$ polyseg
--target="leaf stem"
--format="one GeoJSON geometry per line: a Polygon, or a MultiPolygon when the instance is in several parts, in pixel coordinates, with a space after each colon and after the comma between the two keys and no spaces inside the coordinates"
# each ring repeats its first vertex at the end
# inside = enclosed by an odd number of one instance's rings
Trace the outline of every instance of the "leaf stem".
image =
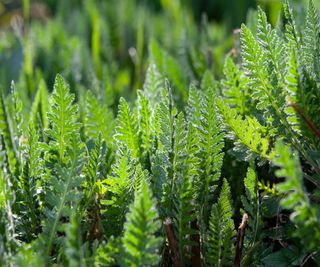
{"type": "Polygon", "coordinates": [[[171,254],[173,265],[175,267],[182,267],[180,254],[179,253],[179,248],[178,243],[174,234],[173,223],[171,219],[170,218],[166,218],[164,222],[163,222],[166,233],[168,239],[169,245],[170,251],[171,249],[171,254]]]}

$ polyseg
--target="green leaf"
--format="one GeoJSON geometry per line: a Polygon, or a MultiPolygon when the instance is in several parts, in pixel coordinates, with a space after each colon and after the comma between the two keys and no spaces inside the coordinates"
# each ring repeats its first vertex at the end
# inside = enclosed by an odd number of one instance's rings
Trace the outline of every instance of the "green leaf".
{"type": "Polygon", "coordinates": [[[138,110],[139,132],[141,140],[142,153],[146,159],[144,160],[148,160],[151,155],[152,143],[154,140],[152,127],[151,123],[153,111],[151,108],[150,103],[148,99],[143,91],[138,91],[138,95],[137,104],[138,110]]]}
{"type": "Polygon", "coordinates": [[[105,186],[105,190],[107,191],[107,198],[101,201],[106,208],[103,212],[107,217],[109,226],[108,227],[107,235],[113,235],[117,236],[121,233],[126,214],[128,210],[128,206],[132,200],[135,186],[135,168],[134,161],[131,155],[131,150],[124,146],[120,146],[117,151],[115,163],[112,166],[112,174],[106,178],[103,182],[105,186]]]}
{"type": "Polygon", "coordinates": [[[161,96],[161,92],[164,87],[163,79],[155,64],[151,62],[147,70],[146,75],[145,81],[143,85],[143,90],[145,94],[145,96],[149,99],[152,104],[154,104],[158,102],[158,98],[161,96]]]}
{"type": "Polygon", "coordinates": [[[278,141],[275,148],[276,156],[272,162],[281,169],[276,171],[276,176],[280,178],[285,177],[285,181],[277,185],[277,190],[285,195],[281,202],[282,207],[292,211],[290,218],[297,226],[295,235],[300,237],[305,245],[311,249],[317,251],[319,254],[320,242],[320,234],[319,225],[320,221],[317,208],[312,204],[307,194],[307,191],[304,186],[303,179],[303,175],[299,160],[298,154],[289,147],[285,145],[280,141],[278,141]]]}
{"type": "Polygon", "coordinates": [[[200,198],[200,207],[203,207],[202,215],[205,223],[207,224],[209,217],[209,200],[220,177],[224,154],[222,150],[224,146],[224,135],[222,127],[219,126],[220,122],[216,110],[215,97],[216,99],[215,93],[210,89],[203,101],[201,111],[200,123],[197,127],[199,138],[199,143],[201,159],[201,167],[202,174],[199,180],[198,192],[197,193],[200,198]]]}
{"type": "Polygon", "coordinates": [[[303,47],[302,45],[303,53],[303,60],[304,58],[306,68],[309,73],[315,80],[319,80],[320,64],[319,65],[320,57],[320,20],[318,10],[316,10],[313,0],[309,0],[305,29],[303,37],[303,47]]]}
{"type": "Polygon", "coordinates": [[[231,107],[236,108],[239,114],[243,115],[247,112],[248,108],[247,97],[249,97],[247,92],[249,90],[246,88],[249,81],[248,79],[244,74],[242,70],[234,63],[231,57],[227,57],[225,61],[224,68],[223,72],[224,72],[225,79],[222,80],[221,83],[223,87],[223,95],[225,96],[225,100],[231,107]]]}
{"type": "Polygon", "coordinates": [[[127,214],[126,219],[124,235],[122,239],[122,247],[119,259],[120,266],[138,267],[143,266],[156,266],[158,263],[160,258],[158,254],[162,242],[162,238],[156,236],[156,234],[159,230],[161,226],[156,209],[156,202],[152,195],[152,194],[146,181],[142,179],[141,189],[136,192],[134,202],[130,207],[129,213],[127,214]]]}
{"type": "Polygon", "coordinates": [[[228,137],[235,141],[235,150],[240,158],[244,158],[245,160],[250,161],[258,156],[262,159],[269,160],[273,158],[274,154],[273,150],[270,147],[270,143],[269,139],[266,135],[266,129],[254,118],[247,116],[243,119],[242,116],[238,115],[235,110],[230,108],[217,97],[216,102],[220,112],[227,127],[228,137]]]}
{"type": "Polygon", "coordinates": [[[12,134],[10,126],[10,122],[11,120],[8,113],[7,108],[3,95],[0,94],[0,134],[3,135],[4,140],[5,144],[8,149],[13,150],[14,148],[14,146],[12,134]]]}
{"type": "Polygon", "coordinates": [[[67,225],[66,230],[67,235],[66,240],[66,257],[67,255],[68,266],[72,267],[76,267],[80,266],[82,267],[86,266],[86,261],[84,253],[85,253],[84,248],[82,244],[82,232],[80,228],[80,222],[79,217],[76,212],[74,210],[70,218],[70,223],[67,225]]]}
{"type": "Polygon", "coordinates": [[[257,30],[258,41],[262,47],[263,47],[267,57],[265,58],[271,65],[270,69],[271,75],[270,80],[277,80],[273,82],[274,86],[281,87],[283,86],[284,76],[283,70],[285,66],[285,46],[283,41],[278,35],[275,29],[272,29],[271,25],[268,23],[266,14],[260,7],[258,10],[258,32],[257,30]]]}
{"type": "Polygon", "coordinates": [[[234,251],[233,246],[233,239],[235,235],[234,224],[232,218],[233,213],[232,208],[231,197],[230,190],[228,182],[224,179],[218,202],[213,205],[209,225],[209,229],[208,250],[206,258],[206,263],[210,266],[223,266],[230,265],[233,259],[233,255],[234,251]]]}
{"type": "Polygon", "coordinates": [[[116,121],[116,125],[114,139],[119,143],[125,144],[131,152],[133,158],[138,161],[140,153],[139,145],[138,132],[138,124],[137,119],[132,113],[127,103],[124,98],[120,98],[118,110],[118,116],[116,121]]]}
{"type": "Polygon", "coordinates": [[[67,166],[63,166],[58,162],[56,166],[56,174],[52,174],[45,194],[46,206],[44,211],[46,218],[43,227],[43,232],[40,239],[46,254],[50,256],[53,245],[57,243],[57,233],[62,223],[60,220],[63,217],[70,217],[74,203],[78,201],[81,196],[80,192],[79,192],[82,181],[82,177],[80,175],[84,161],[84,157],[82,155],[82,147],[79,143],[79,140],[76,135],[72,135],[70,140],[72,143],[67,149],[67,153],[70,159],[67,166]]]}
{"type": "Polygon", "coordinates": [[[67,147],[72,143],[72,139],[74,134],[79,135],[80,123],[77,122],[78,118],[78,106],[75,104],[73,104],[74,100],[74,95],[70,94],[70,90],[68,85],[66,85],[61,75],[57,75],[55,80],[54,87],[54,91],[51,98],[51,108],[48,114],[48,118],[50,122],[51,126],[47,132],[48,136],[52,139],[50,142],[50,146],[58,152],[58,159],[61,164],[64,159],[66,152],[67,147]]]}
{"type": "Polygon", "coordinates": [[[99,134],[101,134],[104,140],[109,143],[112,141],[112,135],[114,127],[113,115],[111,111],[104,105],[103,105],[99,99],[95,97],[91,91],[88,91],[86,95],[86,105],[84,121],[84,128],[86,137],[94,139],[98,138],[99,134]]]}

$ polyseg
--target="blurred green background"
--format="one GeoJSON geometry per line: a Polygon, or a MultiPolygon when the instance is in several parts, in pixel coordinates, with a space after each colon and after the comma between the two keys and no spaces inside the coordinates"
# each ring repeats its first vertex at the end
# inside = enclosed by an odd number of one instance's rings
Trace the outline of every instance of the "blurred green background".
{"type": "MultiPolygon", "coordinates": [[[[274,26],[278,21],[281,8],[281,0],[78,0],[45,0],[41,1],[19,0],[0,0],[0,91],[6,94],[10,89],[10,84],[13,79],[25,100],[31,102],[40,84],[44,81],[49,91],[52,90],[53,80],[57,73],[61,73],[67,80],[75,93],[89,89],[103,95],[112,106],[116,107],[119,96],[132,97],[131,92],[143,87],[146,71],[150,63],[155,63],[160,72],[169,79],[180,98],[184,100],[190,83],[199,84],[205,77],[213,80],[221,76],[225,55],[230,54],[237,58],[239,45],[239,33],[233,30],[239,28],[242,22],[247,22],[254,29],[256,16],[255,9],[258,3],[267,11],[270,21],[274,26]],[[174,69],[180,71],[168,71],[174,69]]],[[[292,1],[297,5],[303,1],[292,1]]]]}
{"type": "MultiPolygon", "coordinates": [[[[255,8],[257,3],[267,7],[274,17],[281,6],[279,0],[227,0],[229,1],[221,0],[180,0],[181,4],[187,7],[192,11],[193,15],[198,22],[201,21],[201,18],[204,13],[208,16],[209,20],[213,20],[218,22],[225,21],[229,22],[234,27],[238,25],[245,20],[249,8],[255,8]]],[[[59,9],[68,7],[77,8],[82,5],[85,1],[81,0],[67,0],[69,1],[61,0],[39,0],[37,1],[29,1],[36,3],[42,3],[46,5],[50,11],[50,14],[55,14],[59,9]]],[[[7,12],[18,8],[22,8],[23,2],[28,2],[23,0],[0,0],[0,14],[3,14],[6,9],[7,12]]],[[[160,11],[168,1],[158,0],[130,0],[140,4],[145,4],[155,10],[160,11]]],[[[113,0],[100,0],[100,2],[110,2],[113,0]]],[[[125,0],[119,0],[125,2],[125,0]]]]}

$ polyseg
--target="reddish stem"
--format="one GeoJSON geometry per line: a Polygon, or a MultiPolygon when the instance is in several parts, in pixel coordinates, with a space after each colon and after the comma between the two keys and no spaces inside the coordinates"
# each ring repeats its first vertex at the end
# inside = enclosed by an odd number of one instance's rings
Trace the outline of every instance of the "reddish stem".
{"type": "Polygon", "coordinates": [[[307,118],[305,114],[301,111],[295,103],[291,102],[291,100],[289,99],[287,99],[288,105],[292,107],[295,111],[296,112],[301,116],[307,125],[308,127],[312,132],[315,136],[320,137],[320,132],[314,125],[311,121],[311,120],[307,118]]]}
{"type": "Polygon", "coordinates": [[[193,245],[191,251],[192,252],[191,265],[193,267],[200,267],[201,265],[201,254],[200,243],[199,226],[197,221],[195,218],[195,220],[191,222],[191,229],[195,230],[196,233],[192,235],[191,234],[191,239],[194,243],[194,247],[193,245]]]}
{"type": "Polygon", "coordinates": [[[167,237],[168,238],[169,246],[171,253],[172,260],[173,264],[174,267],[180,267],[182,266],[180,257],[179,252],[178,244],[176,238],[174,234],[173,223],[171,219],[170,218],[166,218],[164,222],[163,222],[167,237]]]}

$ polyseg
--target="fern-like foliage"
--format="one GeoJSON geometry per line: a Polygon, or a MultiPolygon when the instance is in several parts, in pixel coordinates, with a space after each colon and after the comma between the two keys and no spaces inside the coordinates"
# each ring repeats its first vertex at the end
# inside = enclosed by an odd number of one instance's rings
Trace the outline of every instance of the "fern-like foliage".
{"type": "Polygon", "coordinates": [[[149,100],[146,96],[146,92],[145,94],[144,91],[138,91],[138,97],[137,101],[138,113],[139,129],[139,133],[141,141],[142,153],[144,157],[144,162],[150,162],[150,157],[152,152],[153,132],[151,122],[152,124],[152,109],[151,109],[149,100]]]}
{"type": "MultiPolygon", "coordinates": [[[[316,266],[320,261],[319,203],[320,171],[320,21],[316,3],[311,0],[305,10],[294,11],[295,6],[303,6],[302,1],[290,6],[290,0],[284,0],[284,13],[277,22],[270,22],[261,7],[249,14],[250,23],[234,33],[234,38],[227,38],[221,28],[205,20],[197,26],[190,15],[189,4],[182,13],[180,1],[161,0],[162,12],[155,13],[139,0],[123,1],[91,1],[84,5],[71,1],[56,0],[53,12],[58,12],[45,24],[28,22],[28,34],[19,34],[25,55],[25,70],[19,74],[17,90],[12,83],[11,94],[5,87],[0,97],[0,266],[231,266],[316,266]],[[222,51],[230,51],[232,40],[234,46],[222,67],[222,51]],[[55,76],[57,71],[62,71],[70,83],[72,91],[60,75],[55,76]],[[236,240],[234,222],[238,224],[245,212],[236,240]],[[80,37],[90,35],[92,39],[89,46],[80,37]],[[65,12],[71,5],[77,11],[71,15],[65,12]],[[149,47],[148,70],[146,64],[145,47],[149,47]],[[54,84],[53,93],[46,89],[46,83],[54,84]],[[77,25],[72,35],[66,25],[77,25]],[[105,43],[108,49],[100,49],[99,43],[105,43]],[[220,48],[217,39],[226,39],[220,48]],[[46,38],[28,38],[44,34],[46,38]],[[108,24],[103,18],[106,10],[108,24]],[[141,78],[146,70],[145,83],[141,78]]],[[[15,55],[15,45],[8,54],[11,42],[18,42],[11,32],[5,32],[0,48],[4,55],[15,55]]],[[[0,84],[7,84],[6,68],[0,65],[0,84]]],[[[0,58],[1,63],[7,60],[6,56],[0,58]]]]}
{"type": "Polygon", "coordinates": [[[174,177],[173,178],[173,182],[172,186],[174,191],[178,188],[174,188],[179,184],[175,184],[180,181],[181,177],[180,176],[184,170],[185,166],[183,164],[186,158],[187,157],[185,148],[186,148],[187,129],[185,128],[186,122],[185,124],[184,116],[182,112],[180,112],[174,120],[174,133],[173,156],[173,173],[174,177]]]}
{"type": "Polygon", "coordinates": [[[284,42],[278,35],[275,29],[272,29],[271,25],[268,23],[266,13],[259,7],[258,14],[258,25],[257,34],[259,43],[263,48],[266,54],[266,59],[265,63],[269,64],[268,71],[270,75],[269,79],[274,87],[282,88],[284,80],[283,74],[284,76],[283,69],[284,69],[286,60],[285,55],[285,49],[284,42]]]}
{"type": "Polygon", "coordinates": [[[82,238],[82,233],[80,227],[80,221],[79,217],[76,212],[76,208],[71,215],[70,220],[70,224],[67,225],[66,230],[67,237],[66,238],[66,254],[68,262],[68,266],[73,267],[79,267],[77,266],[85,267],[86,265],[85,251],[85,246],[83,245],[82,238]]]}
{"type": "Polygon", "coordinates": [[[158,208],[160,218],[164,219],[166,215],[165,208],[161,205],[164,188],[163,188],[167,180],[167,173],[166,166],[169,164],[167,155],[166,154],[162,152],[163,153],[157,153],[151,157],[151,169],[152,175],[151,186],[154,193],[154,195],[157,200],[159,205],[158,208]]]}
{"type": "Polygon", "coordinates": [[[252,167],[248,167],[247,175],[244,180],[245,190],[245,196],[242,196],[241,200],[244,207],[244,209],[249,215],[250,216],[249,223],[250,230],[252,231],[253,239],[252,241],[254,242],[256,238],[255,235],[257,235],[257,229],[259,221],[259,204],[260,206],[259,200],[258,183],[257,176],[254,169],[252,167]]]}
{"type": "Polygon", "coordinates": [[[316,206],[312,206],[303,183],[303,175],[300,164],[298,155],[296,151],[292,151],[290,148],[279,141],[276,144],[276,156],[272,162],[277,166],[281,168],[275,172],[279,178],[284,177],[286,178],[285,182],[279,184],[277,188],[280,192],[285,194],[285,197],[280,201],[283,208],[293,211],[290,217],[292,221],[296,224],[298,234],[303,240],[304,244],[312,250],[319,252],[320,244],[319,217],[319,210],[316,206]]]}
{"type": "Polygon", "coordinates": [[[167,90],[163,92],[163,98],[155,112],[159,126],[155,132],[159,140],[157,154],[153,157],[152,164],[152,172],[155,179],[154,186],[156,194],[162,202],[159,208],[160,214],[162,218],[169,217],[173,219],[175,234],[178,241],[181,258],[183,264],[188,264],[190,257],[188,254],[192,245],[190,241],[191,234],[195,232],[190,227],[192,221],[196,219],[194,196],[195,192],[192,186],[199,180],[197,167],[200,166],[200,160],[196,155],[199,151],[197,144],[198,139],[196,129],[191,123],[189,128],[181,111],[178,115],[172,99],[170,88],[167,85],[167,90]]]}
{"type": "Polygon", "coordinates": [[[38,225],[39,224],[37,210],[39,198],[37,195],[37,190],[40,186],[40,179],[44,162],[41,158],[41,152],[39,144],[39,136],[36,131],[32,122],[29,126],[29,140],[27,148],[23,157],[22,168],[22,172],[20,180],[21,195],[24,195],[26,200],[27,211],[24,216],[28,219],[24,222],[30,240],[31,236],[36,234],[38,225]]]}
{"type": "Polygon", "coordinates": [[[19,163],[20,159],[16,140],[15,140],[12,128],[12,121],[9,113],[7,104],[2,94],[0,94],[0,150],[3,154],[2,162],[4,163],[5,169],[5,174],[8,178],[13,190],[16,190],[18,186],[18,181],[17,176],[19,167],[19,163]]]}
{"type": "Polygon", "coordinates": [[[285,34],[287,39],[293,42],[294,43],[296,48],[300,51],[301,47],[301,35],[299,31],[298,30],[293,14],[293,11],[289,0],[285,0],[283,1],[283,5],[284,15],[286,20],[285,29],[286,27],[286,32],[285,34]]]}
{"type": "Polygon", "coordinates": [[[215,78],[213,74],[213,73],[208,70],[206,70],[203,74],[201,78],[200,89],[205,92],[208,90],[212,89],[214,88],[216,93],[221,93],[220,86],[219,88],[219,83],[215,78]]]}
{"type": "MultiPolygon", "coordinates": [[[[199,211],[197,211],[196,201],[196,189],[195,191],[196,184],[199,180],[200,174],[199,168],[201,163],[199,156],[199,148],[197,144],[198,139],[196,136],[197,131],[195,127],[190,124],[186,133],[186,137],[182,136],[180,137],[183,141],[185,137],[187,139],[179,144],[181,145],[185,143],[185,147],[179,152],[181,159],[180,171],[175,174],[177,181],[177,190],[178,197],[176,200],[177,217],[176,215],[177,233],[179,244],[179,251],[182,256],[182,263],[186,265],[191,262],[189,252],[191,247],[198,245],[192,242],[191,239],[192,235],[200,235],[198,229],[192,229],[192,223],[197,222],[197,218],[199,217],[199,211]]],[[[183,130],[180,134],[185,132],[183,130]]]]}
{"type": "Polygon", "coordinates": [[[133,198],[134,188],[134,179],[135,169],[134,160],[131,155],[131,150],[124,146],[118,148],[115,162],[112,166],[112,174],[106,178],[103,182],[105,186],[106,194],[106,198],[101,201],[102,204],[106,206],[105,215],[108,219],[108,230],[106,234],[112,234],[116,236],[121,234],[123,227],[125,216],[128,210],[128,206],[133,198]]]}
{"type": "Polygon", "coordinates": [[[265,49],[261,46],[248,28],[244,25],[242,25],[241,32],[241,52],[243,60],[243,67],[246,74],[250,80],[249,85],[253,87],[251,92],[253,100],[257,101],[256,108],[259,110],[263,111],[264,123],[282,127],[287,126],[282,110],[285,102],[285,98],[282,90],[281,90],[283,79],[276,69],[281,67],[281,65],[275,67],[274,64],[283,64],[283,55],[278,53],[277,48],[282,48],[280,41],[275,32],[270,29],[270,25],[266,24],[265,14],[261,11],[259,16],[260,40],[265,49]],[[274,58],[273,62],[268,63],[270,58],[274,58]]]}
{"type": "MultiPolygon", "coordinates": [[[[292,40],[288,45],[288,61],[286,73],[286,88],[288,96],[287,98],[288,106],[285,110],[287,114],[287,119],[292,128],[299,137],[299,142],[302,146],[297,145],[298,142],[292,143],[295,147],[312,166],[317,166],[307,154],[309,153],[304,150],[316,150],[319,146],[319,141],[315,133],[319,127],[320,123],[316,114],[319,112],[319,107],[315,104],[320,98],[317,82],[317,79],[314,72],[315,65],[313,59],[317,57],[316,55],[312,55],[312,60],[297,49],[296,45],[292,40]]],[[[303,51],[308,51],[309,56],[310,49],[317,50],[316,46],[312,48],[314,41],[307,39],[314,39],[316,28],[319,28],[317,16],[317,12],[314,8],[313,2],[311,0],[309,4],[309,9],[307,17],[307,22],[305,38],[305,43],[302,47],[303,51]],[[314,30],[310,30],[312,26],[314,30]]]]}
{"type": "Polygon", "coordinates": [[[174,194],[175,186],[173,166],[174,156],[174,141],[175,129],[174,123],[177,112],[173,102],[170,86],[166,82],[166,90],[162,90],[162,99],[155,111],[155,124],[154,131],[157,138],[157,151],[152,160],[152,168],[155,172],[156,178],[160,179],[154,183],[155,188],[155,193],[160,199],[163,204],[159,214],[164,217],[173,217],[174,208],[174,194]],[[160,191],[162,195],[159,195],[160,191]]]}
{"type": "Polygon", "coordinates": [[[244,244],[245,250],[244,254],[246,255],[243,260],[242,264],[246,264],[249,262],[253,262],[252,256],[254,255],[254,251],[257,243],[261,242],[262,221],[261,214],[261,203],[258,184],[258,180],[257,175],[255,170],[252,165],[248,167],[247,174],[244,180],[245,195],[241,196],[241,200],[244,210],[247,214],[249,218],[248,219],[248,224],[245,237],[244,244]]]}
{"type": "Polygon", "coordinates": [[[119,104],[118,110],[117,125],[115,129],[115,133],[114,137],[118,143],[121,143],[127,146],[128,149],[130,149],[133,159],[139,160],[140,149],[139,146],[138,124],[136,116],[132,114],[132,113],[125,99],[121,97],[119,104]]]}
{"type": "Polygon", "coordinates": [[[191,85],[189,89],[188,103],[185,109],[186,110],[187,118],[188,122],[189,122],[195,125],[200,125],[202,107],[204,99],[203,92],[195,87],[196,86],[191,85]]]}
{"type": "Polygon", "coordinates": [[[67,148],[67,152],[69,159],[67,166],[64,166],[57,162],[56,169],[57,173],[52,175],[47,186],[45,199],[46,199],[47,206],[44,211],[46,218],[43,227],[43,231],[41,239],[40,239],[44,245],[46,255],[50,255],[52,249],[59,239],[57,233],[61,226],[60,220],[63,218],[65,219],[70,217],[72,209],[80,197],[81,195],[79,191],[82,180],[80,173],[82,169],[84,161],[82,154],[83,150],[81,144],[79,147],[79,139],[75,136],[71,136],[71,145],[67,148]]]}
{"type": "Polygon", "coordinates": [[[173,144],[174,136],[174,118],[177,114],[177,110],[174,104],[171,91],[171,88],[167,81],[166,85],[166,89],[162,91],[162,100],[159,105],[159,107],[156,112],[157,112],[158,121],[159,127],[159,144],[158,146],[160,151],[166,152],[170,154],[172,153],[174,142],[173,144]]]}
{"type": "Polygon", "coordinates": [[[4,265],[11,260],[17,246],[18,245],[16,233],[16,223],[14,219],[13,208],[14,196],[13,194],[14,192],[10,181],[10,177],[7,171],[8,165],[6,161],[1,154],[1,159],[0,180],[0,229],[1,233],[0,242],[2,248],[0,252],[0,264],[4,265]]]}
{"type": "Polygon", "coordinates": [[[267,54],[260,45],[251,32],[245,25],[242,25],[241,30],[241,53],[243,61],[243,65],[246,75],[250,78],[251,84],[255,89],[252,93],[252,97],[254,97],[258,102],[257,108],[263,110],[269,105],[268,99],[270,96],[270,90],[271,86],[270,82],[268,78],[269,75],[267,67],[267,54]]]}
{"type": "MultiPolygon", "coordinates": [[[[295,104],[297,102],[299,89],[301,85],[301,82],[299,77],[299,73],[300,73],[298,64],[297,59],[296,50],[294,49],[294,45],[291,43],[289,47],[289,54],[285,79],[285,88],[287,92],[287,101],[291,101],[295,104]]],[[[299,119],[295,111],[292,107],[288,106],[285,110],[285,111],[287,115],[287,119],[292,128],[296,133],[300,135],[301,134],[301,130],[299,122],[299,119]]]]}
{"type": "Polygon", "coordinates": [[[119,255],[119,253],[121,245],[121,241],[120,237],[116,238],[113,237],[115,236],[111,236],[108,240],[108,242],[102,242],[96,250],[94,254],[94,266],[98,267],[109,266],[115,266],[117,263],[117,258],[119,255]]]}
{"type": "Polygon", "coordinates": [[[302,46],[304,54],[303,56],[304,58],[306,68],[308,72],[315,80],[319,80],[320,64],[319,65],[320,57],[320,20],[318,12],[315,7],[313,0],[309,0],[306,22],[305,32],[303,42],[303,46],[302,46]]]}
{"type": "Polygon", "coordinates": [[[174,156],[173,163],[173,178],[171,186],[171,191],[164,192],[171,195],[165,195],[166,198],[170,197],[173,201],[174,206],[172,215],[174,219],[174,223],[176,227],[176,233],[179,244],[179,251],[182,259],[182,263],[186,265],[188,261],[187,251],[191,244],[190,240],[190,236],[192,233],[190,226],[192,221],[196,219],[196,215],[194,212],[194,203],[193,199],[194,195],[194,191],[192,187],[192,177],[193,166],[190,164],[194,155],[188,153],[192,153],[192,142],[188,137],[188,133],[185,127],[186,124],[184,118],[183,113],[179,113],[174,123],[174,148],[173,152],[174,156]]]}
{"type": "Polygon", "coordinates": [[[5,144],[8,149],[8,151],[13,151],[14,146],[14,142],[13,142],[11,129],[10,124],[11,118],[10,120],[9,114],[7,110],[5,100],[3,95],[0,95],[0,132],[3,137],[5,144]]]}
{"type": "MultiPolygon", "coordinates": [[[[11,87],[12,107],[12,120],[14,136],[17,137],[14,139],[17,139],[21,137],[22,133],[23,122],[24,120],[22,112],[22,102],[19,94],[17,90],[16,89],[14,82],[12,82],[11,87]]],[[[18,140],[15,140],[16,146],[20,144],[18,144],[18,140]]]]}
{"type": "Polygon", "coordinates": [[[144,90],[146,96],[150,101],[153,105],[154,104],[158,102],[158,98],[161,97],[161,92],[164,86],[163,81],[162,75],[161,74],[154,63],[151,62],[146,73],[146,76],[145,81],[143,85],[143,92],[144,90]]]}
{"type": "MultiPolygon", "coordinates": [[[[319,106],[315,104],[320,98],[318,80],[319,82],[318,73],[319,65],[318,61],[319,57],[319,44],[318,44],[320,28],[319,15],[314,5],[313,1],[310,0],[306,18],[305,33],[302,39],[301,51],[295,51],[295,58],[291,57],[292,62],[296,61],[297,68],[292,67],[288,69],[288,75],[295,78],[298,82],[292,103],[300,110],[298,117],[300,131],[303,135],[308,138],[308,149],[314,150],[319,148],[319,141],[309,124],[311,123],[317,130],[320,126],[320,121],[316,115],[319,111],[319,106]]],[[[305,153],[299,149],[301,153],[305,156],[305,153]]]]}
{"type": "Polygon", "coordinates": [[[199,181],[198,194],[201,207],[204,207],[202,215],[205,222],[208,223],[209,207],[209,201],[211,197],[215,186],[220,177],[220,172],[223,160],[224,154],[222,150],[224,146],[224,136],[222,128],[219,125],[219,119],[216,112],[215,97],[213,90],[208,90],[208,95],[204,98],[203,105],[201,110],[200,125],[197,126],[199,137],[199,143],[202,162],[200,167],[203,171],[202,177],[199,181]]]}
{"type": "Polygon", "coordinates": [[[44,257],[42,257],[36,244],[35,243],[37,242],[32,242],[34,243],[24,245],[19,248],[19,251],[14,258],[12,262],[13,265],[16,266],[26,267],[33,266],[45,266],[46,264],[44,257]]]}
{"type": "Polygon", "coordinates": [[[265,159],[269,160],[273,158],[274,153],[270,147],[270,142],[267,136],[266,132],[266,128],[261,125],[256,119],[248,116],[243,119],[242,120],[242,116],[238,115],[234,109],[231,109],[224,103],[218,98],[216,101],[223,119],[227,126],[227,129],[231,130],[227,136],[235,140],[235,150],[240,157],[245,159],[249,161],[256,158],[258,155],[261,159],[265,159]]]}
{"type": "Polygon", "coordinates": [[[77,122],[78,118],[78,106],[75,104],[73,104],[74,99],[74,95],[70,94],[70,90],[68,85],[66,84],[61,75],[57,75],[55,80],[54,87],[54,91],[52,95],[51,102],[51,109],[48,114],[48,118],[50,122],[51,126],[48,130],[48,136],[52,139],[50,143],[51,148],[58,152],[58,159],[61,164],[65,156],[66,151],[67,147],[71,144],[74,133],[79,133],[80,124],[77,122]]]}
{"type": "MultiPolygon", "coordinates": [[[[188,104],[186,108],[187,118],[189,122],[188,129],[186,150],[187,156],[187,176],[190,176],[188,183],[192,183],[193,191],[188,193],[195,195],[189,200],[198,211],[196,220],[200,228],[201,239],[206,240],[207,230],[209,224],[210,208],[213,202],[214,191],[217,186],[220,175],[224,154],[222,150],[224,146],[224,138],[223,129],[220,125],[220,120],[217,114],[215,99],[217,95],[212,88],[206,88],[205,94],[192,85],[189,91],[189,97],[188,104]]],[[[204,251],[206,248],[206,241],[202,246],[204,251]]]]}
{"type": "Polygon", "coordinates": [[[158,251],[162,242],[162,238],[156,236],[156,234],[159,230],[161,226],[156,209],[156,201],[154,199],[146,181],[142,179],[140,190],[136,191],[134,200],[126,217],[126,222],[124,228],[124,235],[122,239],[122,246],[119,259],[120,266],[140,267],[138,266],[156,266],[159,261],[158,251]]]}
{"type": "Polygon", "coordinates": [[[229,185],[228,182],[224,179],[218,202],[214,204],[212,208],[209,226],[208,253],[207,251],[206,263],[211,266],[231,266],[233,258],[233,239],[235,235],[234,224],[232,218],[233,211],[232,210],[232,205],[229,185]]]}
{"type": "Polygon", "coordinates": [[[99,134],[102,134],[103,139],[109,143],[112,139],[112,135],[114,126],[113,116],[111,111],[104,105],[101,104],[99,99],[96,98],[91,91],[88,91],[86,97],[86,110],[84,120],[84,126],[85,134],[88,138],[97,139],[99,134]]]}
{"type": "Polygon", "coordinates": [[[248,82],[248,78],[244,74],[242,70],[234,63],[231,57],[227,57],[225,61],[224,68],[224,74],[225,78],[221,81],[223,88],[223,94],[225,97],[225,99],[229,105],[237,110],[239,114],[243,115],[247,113],[248,107],[247,99],[248,95],[248,90],[246,87],[248,82]]]}
{"type": "Polygon", "coordinates": [[[91,149],[89,153],[89,157],[84,167],[83,172],[85,174],[86,182],[83,186],[89,190],[93,190],[94,192],[94,186],[97,181],[102,179],[105,171],[105,158],[107,151],[106,144],[103,140],[101,135],[99,135],[95,143],[94,148],[91,149]]]}
{"type": "Polygon", "coordinates": [[[107,150],[105,141],[103,141],[100,134],[96,140],[94,148],[90,150],[88,159],[85,165],[84,164],[83,172],[85,176],[85,181],[82,185],[84,189],[86,199],[85,203],[89,204],[94,195],[99,192],[98,188],[98,184],[105,178],[106,172],[106,162],[105,164],[107,150]]]}
{"type": "Polygon", "coordinates": [[[250,30],[243,25],[241,32],[241,52],[243,60],[243,68],[249,80],[248,84],[251,87],[253,100],[251,103],[257,107],[258,114],[256,116],[262,124],[266,126],[271,137],[278,135],[284,136],[303,156],[313,167],[318,168],[318,164],[309,156],[310,150],[313,151],[317,149],[319,145],[318,138],[315,138],[316,129],[319,128],[319,121],[315,114],[319,112],[319,108],[315,103],[320,99],[315,70],[315,61],[318,56],[315,54],[318,49],[316,44],[317,34],[319,31],[319,21],[317,12],[312,1],[309,2],[305,35],[302,38],[299,33],[292,10],[287,0],[284,5],[285,23],[287,31],[287,40],[282,37],[271,26],[267,21],[265,14],[260,8],[258,14],[258,21],[257,38],[252,34],[250,30]],[[300,134],[308,138],[308,142],[303,138],[299,137],[300,134]]]}
{"type": "Polygon", "coordinates": [[[94,148],[90,150],[87,161],[83,168],[83,174],[86,178],[82,184],[83,192],[83,198],[80,204],[79,211],[84,216],[86,216],[89,224],[88,236],[89,240],[100,239],[103,233],[101,210],[101,199],[106,190],[103,185],[103,181],[107,176],[107,166],[106,161],[108,150],[105,141],[101,141],[103,140],[100,134],[96,140],[94,148]]]}

